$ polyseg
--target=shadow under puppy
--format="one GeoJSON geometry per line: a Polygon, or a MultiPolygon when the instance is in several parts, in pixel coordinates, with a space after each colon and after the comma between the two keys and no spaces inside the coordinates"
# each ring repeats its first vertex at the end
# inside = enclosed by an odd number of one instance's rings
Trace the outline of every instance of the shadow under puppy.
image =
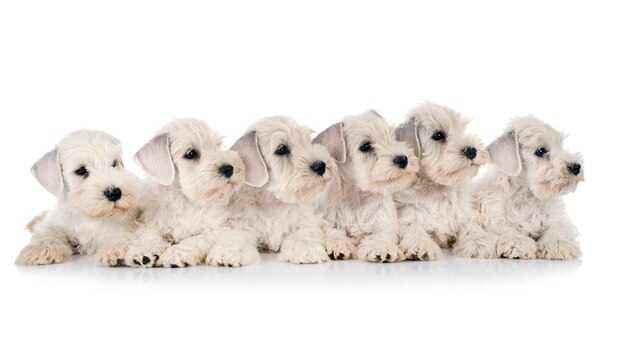
{"type": "Polygon", "coordinates": [[[559,132],[549,125],[532,116],[516,117],[510,122],[503,135],[488,146],[494,166],[479,182],[476,198],[480,213],[480,222],[487,231],[499,236],[497,242],[496,253],[499,257],[519,259],[571,259],[581,255],[575,227],[567,215],[561,196],[576,190],[578,184],[584,180],[581,155],[564,150],[563,145],[564,134],[559,132]]]}
{"type": "Polygon", "coordinates": [[[325,246],[330,257],[336,259],[347,259],[355,257],[372,262],[390,262],[404,260],[404,255],[398,246],[398,221],[392,194],[407,187],[418,169],[418,160],[406,143],[397,140],[393,128],[375,111],[371,110],[361,114],[347,117],[341,122],[333,125],[318,135],[314,141],[327,147],[338,163],[339,180],[333,181],[331,189],[321,203],[320,210],[325,214],[325,246]]]}
{"type": "Polygon", "coordinates": [[[315,209],[315,200],[321,196],[335,175],[335,169],[327,150],[320,145],[312,145],[310,137],[313,131],[309,128],[298,125],[292,118],[275,116],[262,119],[252,125],[246,133],[232,147],[239,155],[245,164],[246,172],[246,185],[234,195],[230,207],[231,221],[236,228],[244,231],[253,236],[252,245],[278,253],[279,259],[292,263],[321,263],[329,260],[323,246],[322,217],[315,209]]]}
{"type": "Polygon", "coordinates": [[[123,168],[121,144],[117,139],[102,131],[81,130],[71,133],[61,140],[55,148],[40,158],[32,167],[31,172],[43,187],[57,198],[56,208],[34,219],[34,224],[28,225],[33,233],[30,243],[22,250],[16,260],[18,265],[38,265],[58,263],[65,261],[74,253],[84,255],[94,255],[98,264],[108,266],[115,266],[123,264],[127,249],[126,244],[132,236],[134,230],[138,195],[139,180],[135,175],[123,168]]]}
{"type": "Polygon", "coordinates": [[[253,264],[261,260],[255,247],[246,247],[246,234],[228,227],[228,205],[231,197],[244,180],[244,164],[235,152],[222,150],[222,137],[212,130],[201,120],[193,118],[181,118],[173,121],[162,127],[152,139],[137,152],[135,159],[148,176],[142,183],[141,212],[140,221],[143,225],[128,252],[127,265],[149,267],[154,265],[168,267],[192,266],[205,263],[213,265],[238,266],[253,264]]]}
{"type": "Polygon", "coordinates": [[[489,161],[488,153],[478,138],[464,133],[469,120],[450,108],[427,102],[412,109],[406,121],[396,129],[397,137],[409,144],[420,161],[420,171],[415,177],[410,187],[394,195],[397,207],[400,226],[400,248],[409,260],[438,260],[441,256],[441,247],[448,248],[453,247],[457,255],[470,258],[494,258],[496,237],[485,232],[477,222],[477,212],[472,203],[472,187],[470,182],[477,174],[480,167],[489,161]]]}

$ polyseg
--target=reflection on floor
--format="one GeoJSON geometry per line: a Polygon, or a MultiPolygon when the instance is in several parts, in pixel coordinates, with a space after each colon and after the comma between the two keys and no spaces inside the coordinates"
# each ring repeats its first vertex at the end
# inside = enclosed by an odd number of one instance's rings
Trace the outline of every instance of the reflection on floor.
{"type": "Polygon", "coordinates": [[[16,267],[23,280],[33,280],[62,281],[68,279],[73,281],[82,280],[86,281],[95,280],[100,282],[125,281],[214,285],[231,285],[235,284],[273,287],[289,285],[291,286],[314,285],[352,286],[413,284],[424,285],[455,284],[503,282],[509,281],[514,282],[543,279],[555,275],[566,275],[575,272],[582,264],[583,260],[556,261],[535,260],[531,261],[502,259],[494,260],[474,260],[458,258],[448,254],[441,260],[433,262],[424,262],[408,261],[398,263],[378,264],[361,262],[356,260],[331,262],[317,265],[297,265],[280,262],[274,254],[264,254],[261,264],[240,268],[212,267],[207,266],[169,269],[161,268],[140,269],[136,268],[108,268],[95,266],[90,257],[75,257],[67,263],[53,265],[32,267],[16,267]]]}

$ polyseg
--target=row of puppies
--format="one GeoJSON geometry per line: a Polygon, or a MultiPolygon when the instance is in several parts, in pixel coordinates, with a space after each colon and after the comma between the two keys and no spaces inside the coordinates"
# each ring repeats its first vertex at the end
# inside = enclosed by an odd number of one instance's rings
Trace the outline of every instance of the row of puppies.
{"type": "Polygon", "coordinates": [[[62,263],[74,253],[94,255],[100,265],[154,266],[177,267],[203,264],[229,266],[252,265],[260,260],[259,250],[277,251],[280,259],[294,263],[319,263],[332,259],[358,258],[372,262],[390,262],[404,260],[435,260],[441,256],[441,248],[450,248],[459,256],[473,258],[569,259],[580,255],[576,231],[566,214],[560,196],[573,191],[583,179],[581,156],[563,151],[563,135],[532,116],[513,119],[503,135],[485,148],[478,138],[464,133],[468,120],[449,108],[426,102],[412,110],[407,120],[395,129],[374,111],[348,117],[310,139],[313,131],[286,117],[268,117],[257,122],[228,150],[223,149],[221,138],[198,119],[178,119],[166,125],[133,157],[148,176],[141,182],[123,167],[120,141],[103,132],[82,130],[70,134],[33,166],[32,173],[45,188],[59,199],[56,208],[31,221],[32,239],[15,260],[19,265],[62,263]],[[494,165],[479,183],[471,184],[480,167],[491,161],[494,165]]]}

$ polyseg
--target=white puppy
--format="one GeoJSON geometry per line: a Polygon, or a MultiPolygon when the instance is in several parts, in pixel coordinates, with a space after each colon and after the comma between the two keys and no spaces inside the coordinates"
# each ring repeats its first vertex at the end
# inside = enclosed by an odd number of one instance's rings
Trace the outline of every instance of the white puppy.
{"type": "Polygon", "coordinates": [[[477,196],[481,223],[486,230],[499,236],[496,249],[498,257],[528,259],[536,258],[551,259],[570,259],[581,255],[575,227],[566,214],[561,196],[575,190],[579,182],[584,180],[581,155],[567,152],[563,148],[564,135],[545,123],[531,116],[513,118],[504,134],[488,146],[492,161],[496,168],[492,168],[480,182],[477,196]]]}
{"type": "Polygon", "coordinates": [[[105,132],[99,131],[80,130],[72,133],[61,140],[56,147],[36,162],[31,171],[43,187],[57,197],[57,204],[55,209],[34,219],[35,225],[29,225],[33,233],[30,243],[24,248],[16,259],[16,263],[22,265],[33,265],[59,263],[67,260],[73,253],[91,255],[95,255],[97,263],[102,265],[115,266],[122,264],[127,250],[126,244],[132,235],[134,229],[138,196],[138,178],[123,168],[121,146],[119,141],[105,132]]]}
{"type": "Polygon", "coordinates": [[[292,118],[282,117],[267,117],[253,124],[245,135],[234,144],[232,149],[238,152],[245,164],[247,185],[235,194],[231,204],[232,222],[237,228],[252,234],[255,241],[250,244],[276,252],[281,260],[293,263],[321,263],[329,259],[323,247],[322,216],[316,212],[314,201],[323,193],[334,176],[335,168],[327,151],[321,146],[311,144],[310,136],[313,131],[307,127],[299,126],[292,118]]]}
{"type": "Polygon", "coordinates": [[[215,265],[240,266],[256,263],[260,258],[254,246],[245,248],[246,235],[227,227],[228,215],[227,206],[232,195],[244,180],[244,165],[236,152],[222,150],[222,138],[199,119],[185,118],[172,121],[159,130],[156,136],[140,149],[134,158],[148,175],[142,185],[141,212],[140,220],[144,227],[137,232],[138,237],[129,250],[126,265],[150,267],[154,265],[168,267],[179,267],[204,263],[215,265]]]}
{"type": "Polygon", "coordinates": [[[340,179],[333,182],[332,187],[320,208],[326,216],[325,233],[325,246],[330,257],[336,259],[347,259],[355,256],[363,260],[374,262],[390,262],[404,260],[404,256],[398,245],[398,222],[392,194],[407,187],[418,169],[418,160],[406,143],[397,140],[393,128],[376,111],[369,111],[358,115],[346,117],[342,122],[331,126],[315,138],[315,142],[325,145],[338,163],[340,179]]]}
{"type": "Polygon", "coordinates": [[[476,176],[480,167],[489,161],[489,156],[483,145],[477,137],[465,133],[466,126],[469,121],[450,108],[426,102],[412,109],[406,121],[396,129],[397,136],[408,143],[420,160],[420,172],[415,177],[411,186],[395,195],[401,234],[400,247],[409,260],[435,260],[441,257],[441,247],[448,248],[454,246],[455,253],[463,257],[476,258],[491,258],[495,256],[496,237],[485,232],[476,222],[477,212],[472,204],[471,179],[476,176]]]}

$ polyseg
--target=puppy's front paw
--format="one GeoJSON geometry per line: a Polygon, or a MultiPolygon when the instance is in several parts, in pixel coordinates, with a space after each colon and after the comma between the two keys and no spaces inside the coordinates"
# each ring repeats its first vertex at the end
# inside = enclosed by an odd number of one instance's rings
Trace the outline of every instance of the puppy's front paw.
{"type": "Polygon", "coordinates": [[[327,253],[331,260],[345,260],[350,259],[356,251],[355,247],[350,241],[347,237],[340,238],[338,237],[331,238],[326,238],[324,245],[327,253]]]}
{"type": "Polygon", "coordinates": [[[299,243],[298,245],[288,246],[283,246],[278,254],[279,259],[290,263],[301,264],[315,264],[329,261],[329,258],[322,244],[309,244],[299,243]]]}
{"type": "Polygon", "coordinates": [[[407,242],[406,240],[401,241],[400,247],[404,254],[407,260],[413,260],[426,261],[437,260],[441,258],[442,252],[440,248],[431,238],[427,237],[420,237],[415,239],[411,242],[407,242]]]}
{"type": "Polygon", "coordinates": [[[60,263],[65,261],[72,256],[72,250],[70,245],[59,242],[39,242],[37,243],[32,243],[24,247],[16,259],[15,263],[19,265],[42,265],[60,263]]]}
{"type": "Polygon", "coordinates": [[[536,258],[537,246],[534,240],[528,237],[516,234],[506,234],[499,237],[496,244],[496,255],[501,258],[520,259],[532,259],[536,258]]]}
{"type": "Polygon", "coordinates": [[[458,256],[465,258],[486,259],[491,259],[496,257],[496,250],[497,236],[487,233],[483,233],[479,234],[469,234],[459,239],[459,240],[453,248],[453,253],[458,256]]]}
{"type": "Polygon", "coordinates": [[[206,263],[210,265],[217,266],[238,267],[252,265],[258,263],[260,260],[260,256],[258,250],[252,246],[246,246],[242,247],[218,243],[212,249],[206,259],[206,263]]]}
{"type": "Polygon", "coordinates": [[[551,260],[567,260],[575,258],[580,256],[581,252],[579,247],[577,243],[572,242],[568,241],[552,240],[539,240],[537,243],[537,257],[539,258],[551,260]]]}
{"type": "Polygon", "coordinates": [[[165,249],[165,246],[161,246],[153,248],[147,247],[137,247],[131,246],[128,250],[125,257],[125,262],[126,266],[133,267],[143,267],[147,268],[155,266],[158,259],[165,249]]]}
{"type": "Polygon", "coordinates": [[[383,242],[377,243],[372,241],[371,243],[364,245],[359,246],[358,251],[358,255],[361,260],[372,262],[381,263],[386,263],[400,261],[404,260],[405,258],[404,254],[401,250],[396,244],[383,242]]]}
{"type": "Polygon", "coordinates": [[[120,266],[124,265],[126,257],[128,250],[128,245],[118,245],[107,247],[100,250],[96,253],[96,263],[101,266],[108,266],[113,267],[120,266]]]}
{"type": "Polygon", "coordinates": [[[156,266],[175,268],[191,266],[195,266],[199,264],[201,259],[197,252],[192,250],[188,250],[176,245],[174,245],[167,248],[162,254],[157,261],[156,266]]]}

